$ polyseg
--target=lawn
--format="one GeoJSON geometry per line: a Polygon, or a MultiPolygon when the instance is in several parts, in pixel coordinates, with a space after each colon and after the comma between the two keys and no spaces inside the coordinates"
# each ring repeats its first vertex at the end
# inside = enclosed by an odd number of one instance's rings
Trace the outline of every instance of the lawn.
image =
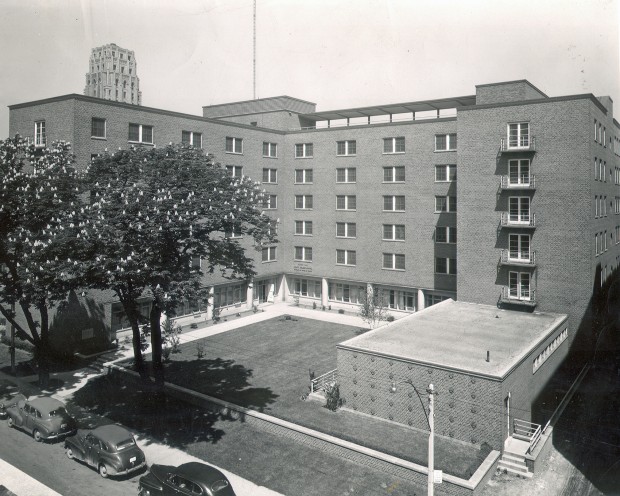
{"type": "MultiPolygon", "coordinates": [[[[427,434],[383,421],[345,411],[331,412],[315,401],[301,401],[301,395],[308,392],[309,370],[319,375],[336,368],[336,344],[353,337],[363,331],[358,328],[296,317],[290,320],[280,317],[181,345],[180,352],[171,355],[171,362],[166,365],[166,380],[190,389],[265,413],[423,465],[427,463],[427,434]],[[199,347],[205,355],[198,359],[199,347]]],[[[436,437],[435,450],[435,468],[468,479],[487,453],[473,446],[436,437]]]]}

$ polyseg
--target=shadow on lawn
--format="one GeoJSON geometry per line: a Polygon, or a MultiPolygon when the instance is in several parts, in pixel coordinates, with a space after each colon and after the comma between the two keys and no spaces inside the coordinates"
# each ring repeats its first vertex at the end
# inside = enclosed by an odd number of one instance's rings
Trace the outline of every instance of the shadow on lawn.
{"type": "Polygon", "coordinates": [[[215,359],[199,359],[188,361],[174,361],[167,364],[165,373],[167,381],[193,390],[206,395],[218,398],[244,407],[263,412],[267,406],[275,402],[278,396],[268,388],[260,387],[252,387],[249,381],[254,371],[236,363],[234,360],[217,358],[215,359]]]}

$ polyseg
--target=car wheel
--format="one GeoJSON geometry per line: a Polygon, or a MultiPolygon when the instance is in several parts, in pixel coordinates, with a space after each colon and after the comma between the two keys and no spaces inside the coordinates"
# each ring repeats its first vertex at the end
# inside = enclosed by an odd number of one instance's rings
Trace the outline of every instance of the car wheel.
{"type": "Polygon", "coordinates": [[[39,431],[35,429],[33,432],[33,436],[35,441],[37,442],[41,442],[42,440],[42,436],[40,432],[39,431]]]}
{"type": "Polygon", "coordinates": [[[103,463],[99,465],[98,470],[102,478],[107,478],[108,476],[108,471],[106,465],[103,463]]]}
{"type": "Polygon", "coordinates": [[[10,428],[14,427],[14,422],[12,418],[10,416],[7,421],[8,427],[10,428]]]}
{"type": "Polygon", "coordinates": [[[66,447],[66,455],[69,459],[73,459],[74,458],[74,454],[73,453],[72,448],[68,447],[66,447]]]}

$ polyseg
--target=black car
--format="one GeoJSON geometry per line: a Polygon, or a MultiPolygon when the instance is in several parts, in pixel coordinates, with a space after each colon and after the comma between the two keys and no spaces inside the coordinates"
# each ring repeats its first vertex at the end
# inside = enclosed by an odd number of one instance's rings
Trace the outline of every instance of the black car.
{"type": "Polygon", "coordinates": [[[198,462],[188,462],[177,467],[153,464],[150,468],[150,472],[139,479],[139,496],[153,496],[158,495],[167,496],[190,495],[213,496],[236,496],[229,481],[223,473],[214,467],[198,462]]]}

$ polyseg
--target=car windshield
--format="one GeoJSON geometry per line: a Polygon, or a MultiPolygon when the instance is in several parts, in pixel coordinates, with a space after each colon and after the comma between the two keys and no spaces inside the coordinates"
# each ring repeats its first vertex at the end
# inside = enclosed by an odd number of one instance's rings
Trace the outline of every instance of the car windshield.
{"type": "Polygon", "coordinates": [[[58,408],[49,412],[49,416],[52,417],[56,417],[65,416],[68,414],[67,413],[64,407],[58,407],[58,408]]]}
{"type": "Polygon", "coordinates": [[[118,443],[117,443],[116,447],[119,451],[135,445],[135,442],[133,438],[130,438],[125,440],[118,443]]]}

